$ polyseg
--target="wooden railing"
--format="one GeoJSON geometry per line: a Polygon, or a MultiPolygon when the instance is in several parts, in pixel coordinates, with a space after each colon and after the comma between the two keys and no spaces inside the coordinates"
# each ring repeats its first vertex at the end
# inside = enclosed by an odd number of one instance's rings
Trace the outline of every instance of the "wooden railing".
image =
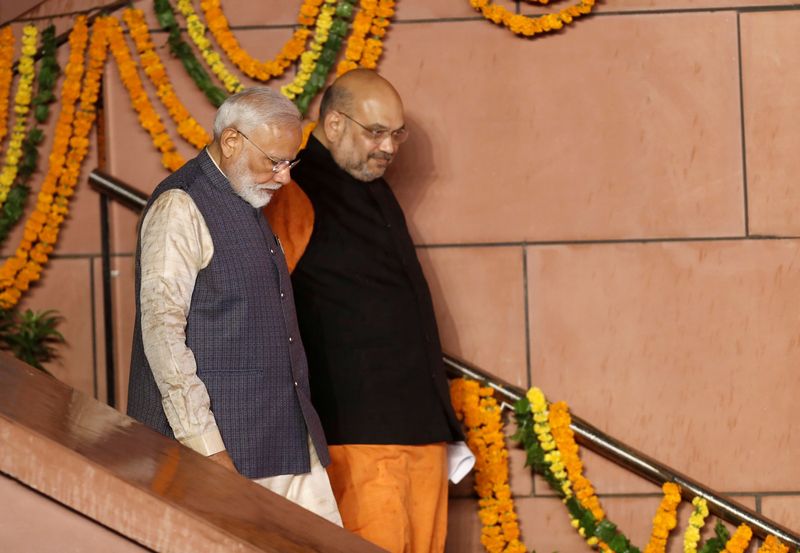
{"type": "MultiPolygon", "coordinates": [[[[10,478],[140,545],[155,551],[181,553],[271,552],[276,553],[379,553],[381,549],[143,425],[134,420],[6,354],[0,353],[0,469],[6,489],[10,478]]],[[[74,550],[99,551],[95,546],[70,543],[74,550]]],[[[0,551],[10,551],[9,544],[0,539],[0,551]]]]}

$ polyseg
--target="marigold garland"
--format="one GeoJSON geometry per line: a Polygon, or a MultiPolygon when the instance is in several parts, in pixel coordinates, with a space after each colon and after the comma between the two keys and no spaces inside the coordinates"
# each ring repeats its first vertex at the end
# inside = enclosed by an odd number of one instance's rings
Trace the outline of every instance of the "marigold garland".
{"type": "Polygon", "coordinates": [[[88,135],[93,125],[96,113],[96,105],[107,48],[104,18],[98,18],[95,22],[89,48],[89,64],[84,74],[84,51],[87,32],[85,16],[79,16],[69,38],[71,47],[70,60],[65,72],[67,76],[62,87],[62,108],[56,128],[56,134],[48,172],[37,199],[37,204],[26,225],[24,236],[14,256],[8,259],[0,268],[0,308],[11,309],[18,301],[31,282],[38,280],[57,239],[60,226],[68,210],[68,204],[78,178],[80,167],[88,149],[88,135]],[[80,110],[75,110],[73,96],[81,99],[80,110]],[[60,147],[66,142],[70,147],[65,157],[60,147]],[[81,87],[81,75],[85,78],[81,87]]]}
{"type": "MultiPolygon", "coordinates": [[[[55,128],[53,143],[49,157],[49,165],[39,194],[36,208],[26,223],[23,240],[17,252],[18,258],[25,262],[26,256],[20,254],[27,251],[38,238],[39,233],[46,223],[57,185],[65,164],[76,109],[75,105],[81,94],[81,80],[84,74],[84,56],[89,36],[85,15],[77,18],[69,37],[70,52],[61,91],[61,107],[55,128]]],[[[0,269],[0,287],[7,288],[9,284],[6,279],[13,276],[10,272],[20,270],[13,263],[0,269]]],[[[10,300],[13,295],[0,297],[2,301],[10,300]]]]}
{"type": "Polygon", "coordinates": [[[574,438],[574,433],[570,427],[571,423],[571,416],[566,403],[562,401],[550,405],[549,418],[552,433],[569,477],[572,489],[581,505],[590,510],[598,522],[605,518],[605,513],[601,506],[591,483],[583,474],[583,464],[578,454],[579,450],[574,438]]]}
{"type": "Polygon", "coordinates": [[[780,542],[775,536],[769,535],[766,539],[762,545],[758,550],[757,553],[788,553],[789,547],[780,542]]]}
{"type": "MultiPolygon", "coordinates": [[[[627,537],[607,518],[598,519],[591,509],[581,504],[574,492],[576,483],[584,496],[589,489],[592,495],[586,495],[585,500],[592,507],[593,488],[588,482],[582,483],[578,480],[570,480],[568,487],[564,485],[563,476],[557,477],[547,459],[549,453],[542,445],[548,443],[546,437],[548,433],[564,442],[564,449],[567,453],[565,459],[559,455],[558,460],[565,468],[571,465],[575,470],[574,461],[571,457],[570,450],[577,454],[578,449],[572,433],[563,432],[563,425],[569,423],[562,405],[554,404],[548,409],[545,395],[537,388],[533,388],[514,405],[518,430],[514,438],[523,445],[527,454],[527,464],[531,466],[535,472],[541,475],[562,498],[571,519],[572,525],[590,546],[599,548],[603,552],[613,551],[619,553],[639,553],[639,549],[631,545],[627,537]],[[549,430],[541,426],[550,422],[549,430]],[[539,434],[544,436],[545,440],[540,440],[539,434]],[[557,430],[552,429],[554,422],[557,430]]],[[[597,503],[598,514],[605,516],[597,503]]]]}
{"type": "Polygon", "coordinates": [[[331,69],[340,51],[344,38],[347,33],[349,22],[352,17],[354,9],[354,0],[326,0],[326,2],[337,5],[330,28],[327,32],[327,36],[308,80],[303,87],[302,92],[293,101],[303,115],[307,110],[312,100],[323,87],[326,82],[331,69]]]}
{"type": "Polygon", "coordinates": [[[390,19],[394,14],[395,0],[389,0],[361,0],[359,9],[354,18],[351,34],[348,40],[345,52],[345,59],[340,62],[337,68],[337,74],[341,75],[359,66],[374,69],[382,52],[382,43],[380,39],[384,36],[389,25],[390,19]],[[367,41],[367,33],[371,33],[372,37],[367,41]]]}
{"type": "Polygon", "coordinates": [[[190,45],[184,41],[173,10],[169,0],[154,0],[154,9],[160,25],[169,35],[168,42],[171,53],[180,60],[187,73],[196,85],[215,107],[219,107],[228,96],[224,90],[216,86],[195,55],[190,45]]]}
{"type": "Polygon", "coordinates": [[[281,94],[292,100],[302,93],[316,66],[324,47],[330,36],[330,30],[333,23],[333,17],[336,12],[336,0],[325,0],[316,21],[313,39],[308,49],[301,54],[297,73],[293,81],[281,88],[281,94]]]}
{"type": "Polygon", "coordinates": [[[697,496],[691,501],[694,507],[689,519],[689,523],[684,535],[684,553],[696,553],[698,544],[701,537],[700,531],[704,526],[709,513],[707,502],[704,498],[697,496]]]}
{"type": "Polygon", "coordinates": [[[8,111],[11,87],[13,80],[13,62],[15,37],[10,25],[0,29],[0,145],[7,134],[9,119],[7,115],[8,111]]]}
{"type": "Polygon", "coordinates": [[[752,530],[745,524],[741,524],[736,530],[731,538],[726,544],[723,553],[743,553],[748,546],[752,538],[752,530]]]}
{"type": "Polygon", "coordinates": [[[470,0],[470,6],[481,12],[484,18],[498,25],[502,24],[515,34],[530,37],[544,33],[562,29],[565,24],[570,24],[577,17],[591,13],[596,0],[581,0],[576,4],[563,9],[558,12],[531,17],[513,13],[504,7],[492,3],[492,0],[470,0]]]}
{"type": "Polygon", "coordinates": [[[155,50],[142,10],[129,8],[123,12],[123,18],[130,32],[140,57],[142,67],[145,73],[156,88],[158,97],[167,109],[171,118],[176,124],[179,135],[196,148],[201,149],[210,142],[211,138],[209,134],[190,114],[188,110],[177,96],[164,66],[155,50]]]}
{"type": "Polygon", "coordinates": [[[34,56],[37,50],[36,46],[38,34],[38,29],[33,25],[26,25],[23,30],[21,55],[18,65],[19,79],[15,96],[14,105],[15,121],[6,152],[4,164],[0,173],[0,207],[5,203],[12,185],[16,178],[22,153],[22,147],[27,133],[28,117],[33,96],[34,64],[34,56]]]}
{"type": "Polygon", "coordinates": [[[230,29],[228,21],[221,8],[219,0],[201,0],[200,4],[210,31],[217,42],[232,62],[247,76],[265,82],[284,73],[287,67],[299,57],[305,49],[306,42],[311,33],[309,26],[313,24],[315,9],[320,3],[315,0],[305,0],[300,9],[298,20],[301,26],[285,44],[274,60],[262,62],[252,57],[242,48],[230,29]]]}
{"type": "Polygon", "coordinates": [[[160,118],[153,107],[139,77],[137,64],[132,58],[128,45],[124,37],[119,21],[112,17],[107,19],[107,27],[109,47],[117,63],[122,81],[129,94],[131,104],[137,112],[140,125],[150,134],[153,144],[162,154],[162,164],[171,171],[175,171],[185,163],[183,157],[178,153],[174,144],[160,118]]]}
{"type": "Polygon", "coordinates": [[[459,379],[451,382],[451,396],[457,417],[464,422],[467,429],[467,442],[471,450],[476,454],[475,477],[475,488],[479,496],[479,517],[482,523],[481,542],[489,553],[525,553],[526,549],[520,540],[520,532],[509,485],[508,454],[504,439],[500,407],[493,396],[494,389],[479,386],[478,382],[459,379]]]}
{"type": "Polygon", "coordinates": [[[394,8],[395,2],[392,0],[381,0],[377,10],[376,16],[372,23],[370,30],[372,37],[366,40],[363,54],[359,64],[362,68],[375,69],[383,50],[382,38],[385,34],[390,22],[390,18],[394,15],[394,8]]]}
{"type": "MultiPolygon", "coordinates": [[[[541,390],[533,388],[513,406],[518,429],[512,439],[521,443],[527,454],[527,465],[544,478],[563,498],[573,523],[590,546],[606,553],[639,553],[639,549],[632,545],[591,498],[595,495],[590,483],[584,484],[593,491],[587,497],[587,507],[577,500],[576,493],[582,470],[573,433],[564,431],[572,422],[565,402],[549,405],[541,390]],[[555,475],[562,472],[570,479],[568,486],[555,475]]],[[[513,521],[513,529],[518,526],[513,503],[508,486],[508,454],[503,437],[500,408],[493,396],[494,390],[467,379],[457,379],[450,382],[451,399],[456,415],[465,427],[468,445],[476,457],[475,488],[479,495],[479,516],[483,525],[482,544],[491,553],[506,551],[525,551],[523,544],[511,546],[497,526],[504,516],[513,521]]],[[[653,522],[653,536],[645,551],[665,551],[667,535],[677,525],[676,512],[681,500],[680,486],[669,482],[663,485],[664,496],[653,522]]],[[[741,525],[732,538],[723,524],[717,522],[715,535],[701,550],[708,553],[743,553],[751,540],[752,532],[746,525],[741,525]]],[[[689,524],[699,531],[708,515],[707,502],[697,496],[693,501],[695,508],[689,524]]],[[[758,553],[788,553],[788,548],[770,535],[758,553]]],[[[692,543],[696,551],[697,541],[692,539],[692,543]]]]}
{"type": "Polygon", "coordinates": [[[653,520],[653,528],[650,540],[643,553],[665,553],[666,547],[667,539],[671,530],[675,528],[677,524],[677,508],[681,501],[680,487],[676,484],[671,482],[663,483],[662,489],[664,496],[653,520]]]}
{"type": "Polygon", "coordinates": [[[188,33],[192,41],[198,48],[203,58],[211,70],[220,81],[229,93],[235,93],[242,90],[243,86],[237,77],[231,73],[225,65],[220,55],[213,47],[211,42],[206,36],[206,28],[195,11],[190,0],[178,0],[177,7],[186,20],[188,33]]]}
{"type": "Polygon", "coordinates": [[[35,120],[22,142],[21,153],[16,175],[0,212],[0,244],[4,241],[10,231],[23,215],[25,204],[30,192],[28,181],[37,169],[39,157],[39,146],[44,138],[44,133],[38,126],[49,118],[50,104],[55,101],[54,89],[60,70],[57,59],[55,27],[52,23],[41,34],[41,60],[36,78],[37,92],[31,103],[35,120]]]}

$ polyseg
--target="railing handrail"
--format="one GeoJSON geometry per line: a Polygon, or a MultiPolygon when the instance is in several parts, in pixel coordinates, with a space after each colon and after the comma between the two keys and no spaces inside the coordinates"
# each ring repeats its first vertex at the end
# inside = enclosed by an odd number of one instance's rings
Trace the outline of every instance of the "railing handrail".
{"type": "MultiPolygon", "coordinates": [[[[702,497],[708,502],[710,511],[719,517],[734,524],[747,523],[761,539],[771,534],[795,548],[800,549],[800,536],[758,513],[722,495],[643,453],[613,438],[572,413],[572,429],[581,445],[660,486],[667,482],[673,482],[679,485],[685,498],[702,497]]],[[[443,360],[450,374],[480,381],[497,392],[504,408],[513,409],[513,403],[525,396],[525,391],[452,356],[445,354],[443,360]]],[[[102,194],[135,210],[141,210],[146,204],[148,196],[114,177],[96,169],[89,174],[90,183],[102,194]]]]}
{"type": "MultiPolygon", "coordinates": [[[[666,482],[674,482],[681,487],[683,497],[690,500],[696,496],[706,499],[710,511],[721,518],[737,525],[746,522],[761,539],[771,534],[795,548],[800,548],[800,536],[758,513],[722,495],[643,453],[615,439],[579,417],[571,413],[571,428],[580,444],[625,468],[661,486],[666,482]]],[[[444,354],[444,362],[451,375],[477,380],[494,389],[504,408],[513,409],[513,403],[525,396],[525,391],[469,364],[449,355],[444,354]]]]}
{"type": "Polygon", "coordinates": [[[121,203],[135,211],[141,211],[145,206],[148,200],[149,196],[124,182],[98,169],[94,169],[88,176],[89,182],[95,190],[113,200],[121,203]]]}

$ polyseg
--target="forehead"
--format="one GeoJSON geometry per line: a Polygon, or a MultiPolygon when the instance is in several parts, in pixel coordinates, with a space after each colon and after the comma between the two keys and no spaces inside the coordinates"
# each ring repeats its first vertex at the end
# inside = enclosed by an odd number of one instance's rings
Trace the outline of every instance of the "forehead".
{"type": "Polygon", "coordinates": [[[302,131],[300,125],[290,125],[272,126],[261,125],[252,131],[248,136],[266,153],[284,159],[292,159],[299,149],[300,143],[302,139],[302,131]]]}
{"type": "Polygon", "coordinates": [[[383,96],[372,96],[364,99],[356,104],[355,117],[366,126],[379,126],[391,129],[396,129],[404,126],[404,116],[402,102],[394,95],[385,95],[383,96]]]}

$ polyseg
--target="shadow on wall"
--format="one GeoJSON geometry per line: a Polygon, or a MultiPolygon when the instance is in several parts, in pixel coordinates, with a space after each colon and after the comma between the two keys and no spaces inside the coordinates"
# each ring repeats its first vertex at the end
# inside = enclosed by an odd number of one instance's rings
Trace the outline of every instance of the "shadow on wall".
{"type": "MultiPolygon", "coordinates": [[[[414,214],[419,206],[438,183],[433,156],[432,140],[417,119],[406,114],[405,122],[409,132],[409,139],[401,148],[395,160],[387,171],[386,178],[403,208],[410,233],[415,244],[423,244],[427,242],[424,236],[420,236],[414,224],[414,214]]],[[[447,298],[427,248],[417,249],[417,254],[427,280],[433,300],[440,337],[444,347],[451,351],[461,351],[456,325],[447,302],[447,298]],[[447,345],[443,344],[447,336],[447,345]]]]}
{"type": "Polygon", "coordinates": [[[386,178],[402,206],[410,232],[415,244],[426,243],[425,238],[419,235],[414,224],[414,214],[418,207],[436,184],[436,177],[435,164],[431,139],[420,123],[413,117],[406,113],[405,118],[406,127],[409,131],[409,138],[401,147],[394,161],[387,171],[386,178]]]}

